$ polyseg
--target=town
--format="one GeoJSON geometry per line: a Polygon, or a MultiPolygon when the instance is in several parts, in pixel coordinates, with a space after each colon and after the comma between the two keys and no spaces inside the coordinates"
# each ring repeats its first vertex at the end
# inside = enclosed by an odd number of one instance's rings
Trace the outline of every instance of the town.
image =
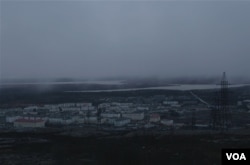
{"type": "Polygon", "coordinates": [[[218,99],[221,89],[177,90],[152,90],[93,92],[64,92],[69,86],[60,85],[49,90],[41,90],[31,85],[26,86],[22,86],[1,89],[0,102],[0,148],[3,153],[0,157],[0,164],[16,164],[20,163],[31,164],[103,164],[152,164],[164,164],[168,162],[172,164],[192,164],[196,162],[200,164],[220,164],[220,148],[227,146],[231,147],[248,146],[250,125],[250,94],[249,85],[235,88],[228,88],[229,99],[227,109],[231,113],[229,127],[222,127],[214,114],[218,108],[218,99]]]}
{"type": "MultiPolygon", "coordinates": [[[[97,102],[94,104],[90,102],[75,102],[51,104],[24,104],[12,106],[8,108],[1,108],[0,113],[1,111],[1,130],[22,130],[42,128],[59,128],[71,127],[77,129],[91,127],[99,130],[112,131],[120,131],[129,130],[127,131],[140,130],[167,131],[179,130],[207,130],[211,129],[211,116],[212,108],[197,98],[198,96],[193,93],[197,93],[205,95],[212,92],[198,91],[194,92],[187,91],[180,94],[176,93],[165,95],[142,96],[124,97],[99,97],[97,102]]],[[[250,113],[250,100],[245,97],[236,96],[238,100],[230,104],[230,110],[233,116],[233,128],[244,128],[249,127],[250,123],[247,119],[250,113]]]]}

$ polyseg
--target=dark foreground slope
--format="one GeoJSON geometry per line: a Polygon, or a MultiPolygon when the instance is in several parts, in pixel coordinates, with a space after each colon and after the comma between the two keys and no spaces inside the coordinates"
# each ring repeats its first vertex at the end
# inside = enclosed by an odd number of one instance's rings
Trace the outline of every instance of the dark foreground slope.
{"type": "Polygon", "coordinates": [[[78,164],[109,165],[115,164],[128,165],[153,165],[162,164],[175,165],[219,165],[221,148],[229,147],[242,148],[250,147],[250,137],[247,135],[228,135],[223,134],[205,135],[163,135],[159,136],[153,135],[126,137],[89,137],[85,138],[54,135],[48,134],[14,133],[12,134],[1,134],[0,159],[0,164],[47,164],[78,164]]]}

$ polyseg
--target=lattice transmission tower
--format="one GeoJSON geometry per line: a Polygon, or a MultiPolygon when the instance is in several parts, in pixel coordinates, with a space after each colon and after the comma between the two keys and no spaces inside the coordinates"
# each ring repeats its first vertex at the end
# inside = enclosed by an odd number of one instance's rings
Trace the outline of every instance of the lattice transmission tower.
{"type": "Polygon", "coordinates": [[[229,84],[225,72],[223,72],[223,75],[220,84],[220,89],[217,95],[217,106],[215,106],[212,110],[212,127],[215,129],[219,129],[223,131],[229,129],[232,124],[231,115],[231,111],[229,107],[229,97],[228,86],[229,84]]]}

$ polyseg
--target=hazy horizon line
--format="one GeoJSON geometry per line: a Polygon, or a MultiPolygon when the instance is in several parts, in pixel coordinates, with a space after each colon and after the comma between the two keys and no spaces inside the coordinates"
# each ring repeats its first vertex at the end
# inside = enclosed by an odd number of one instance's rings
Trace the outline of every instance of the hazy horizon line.
{"type": "MultiPolygon", "coordinates": [[[[216,80],[220,80],[222,76],[222,74],[218,75],[203,75],[183,76],[139,76],[116,76],[110,77],[112,76],[102,77],[68,77],[64,76],[60,77],[51,77],[35,78],[37,77],[23,78],[18,77],[12,78],[2,78],[0,79],[0,83],[11,82],[64,82],[85,81],[131,81],[135,80],[142,81],[148,80],[163,81],[182,81],[180,80],[187,81],[192,81],[190,80],[199,81],[205,81],[205,80],[209,81],[216,80]]],[[[227,76],[227,77],[229,81],[240,82],[249,82],[250,80],[249,76],[229,76],[231,75],[227,76]]]]}

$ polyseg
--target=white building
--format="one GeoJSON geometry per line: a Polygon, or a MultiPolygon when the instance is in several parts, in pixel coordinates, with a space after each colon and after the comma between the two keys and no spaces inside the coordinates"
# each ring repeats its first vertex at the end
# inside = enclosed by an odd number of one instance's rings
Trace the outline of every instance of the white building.
{"type": "Polygon", "coordinates": [[[161,123],[162,124],[166,126],[173,126],[174,124],[173,120],[170,120],[164,119],[160,121],[161,123]]]}
{"type": "Polygon", "coordinates": [[[37,106],[29,106],[27,107],[26,107],[23,109],[29,111],[36,110],[39,108],[37,106]]]}
{"type": "Polygon", "coordinates": [[[177,101],[163,101],[164,106],[165,105],[177,107],[179,106],[179,102],[177,101]]]}
{"type": "Polygon", "coordinates": [[[61,118],[49,118],[48,121],[49,123],[54,124],[63,124],[63,119],[61,118]]]}
{"type": "Polygon", "coordinates": [[[98,118],[94,116],[90,116],[92,117],[87,117],[84,119],[85,123],[90,124],[98,124],[98,118]]]}
{"type": "Polygon", "coordinates": [[[23,118],[20,116],[6,116],[6,122],[9,123],[13,123],[15,120],[23,118]]]}
{"type": "Polygon", "coordinates": [[[137,110],[142,110],[140,111],[144,110],[148,111],[149,109],[149,107],[137,107],[137,110]]]}
{"type": "Polygon", "coordinates": [[[71,119],[64,119],[63,122],[63,124],[67,125],[71,124],[75,122],[75,120],[71,119]]]}
{"type": "Polygon", "coordinates": [[[57,105],[62,108],[65,107],[74,107],[75,105],[75,103],[62,103],[57,105]]]}
{"type": "Polygon", "coordinates": [[[76,103],[76,106],[83,107],[91,107],[92,105],[92,103],[76,103]]]}
{"type": "Polygon", "coordinates": [[[85,111],[91,110],[89,111],[91,111],[95,109],[95,107],[93,106],[84,106],[80,107],[80,110],[85,111]]]}
{"type": "Polygon", "coordinates": [[[110,107],[110,104],[108,103],[102,103],[98,105],[98,108],[105,108],[110,107]]]}
{"type": "Polygon", "coordinates": [[[117,113],[101,113],[101,117],[106,118],[120,118],[121,114],[117,113]]]}
{"type": "Polygon", "coordinates": [[[130,123],[130,119],[118,119],[114,121],[114,126],[119,127],[125,126],[126,125],[130,123]]]}
{"type": "Polygon", "coordinates": [[[116,118],[106,118],[105,123],[108,124],[114,125],[114,122],[118,119],[116,118]]]}
{"type": "Polygon", "coordinates": [[[86,120],[82,117],[78,116],[74,116],[73,118],[72,116],[72,120],[77,123],[84,123],[85,121],[86,120]]]}
{"type": "Polygon", "coordinates": [[[80,119],[71,118],[63,119],[58,117],[56,118],[49,118],[48,121],[50,124],[54,124],[67,125],[71,124],[75,122],[79,122],[79,123],[83,121],[80,119]]]}
{"type": "Polygon", "coordinates": [[[64,107],[63,106],[62,111],[80,111],[82,109],[79,107],[64,107]]]}
{"type": "Polygon", "coordinates": [[[54,106],[48,109],[50,110],[48,111],[53,112],[59,112],[60,111],[59,107],[54,106]]]}
{"type": "Polygon", "coordinates": [[[145,126],[143,127],[147,129],[155,127],[155,125],[150,123],[148,123],[144,125],[145,126]]]}
{"type": "Polygon", "coordinates": [[[132,120],[143,120],[144,118],[144,112],[140,112],[142,113],[123,113],[122,116],[124,118],[128,118],[132,120]]]}

